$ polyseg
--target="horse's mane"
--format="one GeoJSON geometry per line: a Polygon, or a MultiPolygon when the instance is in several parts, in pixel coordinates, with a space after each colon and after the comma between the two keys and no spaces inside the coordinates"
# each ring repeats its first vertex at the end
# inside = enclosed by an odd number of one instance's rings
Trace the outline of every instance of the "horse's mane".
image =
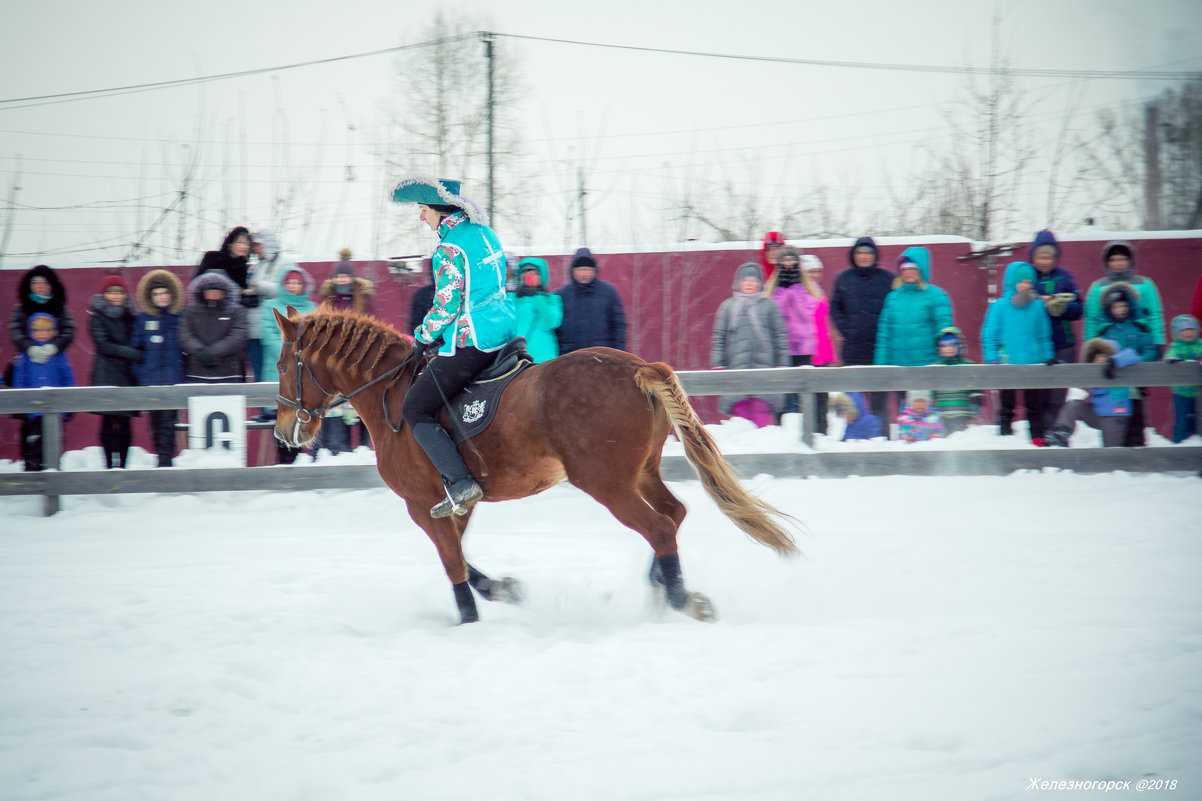
{"type": "Polygon", "coordinates": [[[323,358],[325,367],[331,371],[345,369],[355,374],[364,375],[371,372],[392,345],[408,342],[397,330],[389,324],[371,316],[352,310],[324,310],[320,309],[304,316],[306,333],[312,336],[310,344],[318,358],[323,358]],[[365,357],[375,348],[374,358],[368,363],[365,357]]]}

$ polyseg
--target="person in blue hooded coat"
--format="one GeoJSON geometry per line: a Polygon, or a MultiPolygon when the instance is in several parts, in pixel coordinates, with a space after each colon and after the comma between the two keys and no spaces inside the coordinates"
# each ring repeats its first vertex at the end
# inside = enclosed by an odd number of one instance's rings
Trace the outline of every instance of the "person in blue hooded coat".
{"type": "MultiPolygon", "coordinates": [[[[170,385],[184,383],[184,361],[179,342],[180,315],[186,299],[183,284],[172,272],[162,269],[149,271],[140,281],[136,289],[137,302],[141,310],[135,320],[130,346],[143,351],[143,360],[134,366],[138,386],[170,385]]],[[[159,467],[173,467],[176,436],[174,428],[178,414],[176,409],[148,410],[149,425],[159,467]]]]}
{"type": "MultiPolygon", "coordinates": [[[[1132,285],[1122,282],[1110,284],[1103,290],[1100,302],[1102,324],[1098,334],[1100,338],[1116,342],[1120,350],[1129,349],[1135,353],[1141,361],[1157,361],[1161,350],[1155,340],[1155,335],[1145,322],[1149,318],[1140,305],[1140,295],[1132,285]]],[[[1131,409],[1124,443],[1125,447],[1142,447],[1146,444],[1144,408],[1147,395],[1147,388],[1131,388],[1131,409]]]]}
{"type": "MultiPolygon", "coordinates": [[[[1005,273],[1003,295],[989,306],[982,328],[981,337],[984,360],[987,364],[1045,364],[1053,359],[1051,320],[1035,289],[1037,270],[1027,262],[1011,262],[1005,273]]],[[[1045,409],[1046,389],[1023,389],[1023,395],[1031,440],[1037,446],[1044,447],[1047,421],[1045,409]]],[[[999,433],[1004,436],[1013,434],[1012,424],[1015,414],[1017,390],[1005,389],[1000,391],[999,433]]]]}
{"type": "Polygon", "coordinates": [[[868,404],[862,392],[850,392],[832,394],[829,403],[838,416],[845,420],[846,427],[841,441],[862,439],[866,440],[883,436],[883,425],[881,419],[870,412],[868,404]]]}

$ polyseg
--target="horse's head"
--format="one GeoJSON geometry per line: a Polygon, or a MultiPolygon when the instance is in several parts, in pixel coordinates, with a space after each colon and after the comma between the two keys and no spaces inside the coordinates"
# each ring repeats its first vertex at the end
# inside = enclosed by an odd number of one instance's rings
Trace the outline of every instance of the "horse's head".
{"type": "Polygon", "coordinates": [[[282,346],[277,366],[279,377],[279,389],[277,397],[277,419],[274,434],[279,441],[292,448],[302,447],[314,441],[320,429],[324,413],[339,395],[326,389],[332,380],[313,353],[306,353],[306,347],[312,344],[301,341],[305,335],[304,321],[293,306],[286,307],[287,316],[281,315],[278,309],[273,309],[276,323],[282,335],[282,346]]]}

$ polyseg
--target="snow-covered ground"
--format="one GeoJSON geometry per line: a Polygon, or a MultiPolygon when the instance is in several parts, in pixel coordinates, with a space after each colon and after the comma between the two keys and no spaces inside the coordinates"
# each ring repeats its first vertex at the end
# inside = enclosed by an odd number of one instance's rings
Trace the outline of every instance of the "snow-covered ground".
{"type": "MultiPolygon", "coordinates": [[[[1032,471],[1003,478],[755,479],[749,486],[808,525],[803,558],[782,560],[738,534],[692,481],[671,485],[691,509],[681,537],[686,581],[713,598],[721,620],[710,626],[652,608],[644,579],[650,553],[641,539],[568,484],[523,501],[480,507],[468,543],[471,560],[487,572],[523,579],[529,599],[522,607],[481,604],[481,624],[456,628],[452,595],[432,547],[387,490],[63,498],[62,513],[42,519],[37,498],[0,498],[0,800],[122,801],[469,799],[791,800],[796,799],[1013,799],[1061,793],[1028,790],[1031,781],[1177,780],[1165,798],[1202,798],[1202,528],[1198,522],[1198,477],[1032,471]]],[[[712,427],[727,450],[747,449],[742,438],[766,436],[727,425],[712,427]]],[[[64,463],[80,465],[92,455],[74,453],[64,463]]]]}

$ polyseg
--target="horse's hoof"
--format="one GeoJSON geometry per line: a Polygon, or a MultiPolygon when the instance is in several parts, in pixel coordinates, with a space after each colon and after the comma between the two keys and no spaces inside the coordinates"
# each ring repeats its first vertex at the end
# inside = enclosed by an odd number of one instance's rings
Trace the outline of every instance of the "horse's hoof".
{"type": "Polygon", "coordinates": [[[706,596],[698,592],[690,592],[685,605],[681,610],[685,614],[702,622],[716,622],[717,618],[716,612],[712,603],[706,596]]]}
{"type": "Polygon", "coordinates": [[[492,581],[489,590],[489,600],[517,605],[522,603],[525,599],[524,588],[518,580],[512,577],[505,577],[499,580],[492,581]]]}

